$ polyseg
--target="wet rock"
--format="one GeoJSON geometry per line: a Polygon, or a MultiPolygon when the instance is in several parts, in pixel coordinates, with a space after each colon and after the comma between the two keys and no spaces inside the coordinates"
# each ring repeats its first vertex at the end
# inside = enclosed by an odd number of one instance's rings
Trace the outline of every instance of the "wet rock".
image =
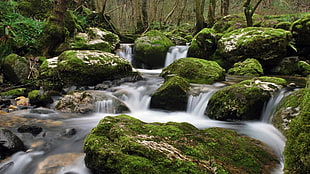
{"type": "Polygon", "coordinates": [[[140,60],[141,61],[148,66],[154,68],[159,68],[164,66],[166,54],[169,48],[170,47],[174,45],[172,41],[159,31],[155,30],[151,30],[146,33],[141,37],[135,40],[134,50],[136,59],[140,60]]]}
{"type": "Polygon", "coordinates": [[[23,133],[30,133],[34,136],[38,135],[39,134],[43,131],[43,128],[38,126],[32,125],[24,125],[20,126],[17,130],[18,132],[23,133]]]}
{"type": "Polygon", "coordinates": [[[237,171],[243,173],[269,173],[277,162],[276,157],[265,148],[266,146],[258,141],[239,135],[235,131],[219,128],[212,128],[200,130],[188,123],[176,123],[172,122],[164,123],[145,123],[139,120],[126,115],[121,115],[117,116],[108,116],[101,120],[98,124],[85,139],[84,150],[86,154],[85,159],[85,165],[95,173],[215,173],[220,170],[226,173],[233,173],[237,171]]]}
{"type": "Polygon", "coordinates": [[[240,82],[240,83],[223,88],[215,92],[213,96],[210,99],[206,111],[206,115],[212,119],[221,120],[231,121],[238,120],[259,120],[264,106],[264,103],[268,101],[269,97],[277,91],[281,89],[287,83],[284,79],[272,77],[258,77],[253,79],[240,82]]]}
{"type": "Polygon", "coordinates": [[[166,79],[167,79],[171,76],[173,76],[177,75],[184,78],[189,82],[191,83],[206,84],[212,84],[218,81],[224,80],[224,76],[225,70],[221,67],[215,61],[211,61],[202,59],[194,58],[183,58],[175,61],[171,64],[163,69],[160,75],[166,79]]]}
{"type": "Polygon", "coordinates": [[[0,128],[0,154],[1,154],[0,158],[3,159],[6,157],[11,155],[19,151],[24,151],[25,149],[24,142],[23,144],[22,140],[9,130],[8,129],[4,129],[0,128]]]}
{"type": "Polygon", "coordinates": [[[62,154],[52,155],[48,157],[38,164],[38,166],[35,172],[35,174],[53,174],[58,173],[62,169],[68,166],[73,165],[75,161],[79,158],[83,156],[83,154],[81,153],[64,153],[66,154],[62,154]]]}
{"type": "Polygon", "coordinates": [[[34,90],[28,93],[29,103],[30,101],[31,105],[34,105],[38,107],[44,106],[48,106],[47,105],[52,103],[53,101],[50,95],[42,89],[43,90],[34,90]]]}
{"type": "Polygon", "coordinates": [[[75,132],[77,132],[75,128],[67,128],[63,131],[63,135],[66,137],[71,137],[77,133],[75,132]]]}
{"type": "Polygon", "coordinates": [[[185,111],[187,106],[188,92],[190,89],[190,85],[184,78],[177,76],[169,78],[162,86],[161,86],[156,90],[154,94],[152,94],[151,102],[150,107],[152,108],[168,110],[173,111],[185,111]]]}

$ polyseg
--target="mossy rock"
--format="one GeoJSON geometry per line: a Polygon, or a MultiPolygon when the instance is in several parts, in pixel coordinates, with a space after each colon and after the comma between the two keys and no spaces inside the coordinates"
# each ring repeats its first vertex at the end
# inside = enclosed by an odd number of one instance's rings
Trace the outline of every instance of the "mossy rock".
{"type": "MultiPolygon", "coordinates": [[[[286,57],[279,61],[276,66],[275,66],[270,70],[269,70],[272,74],[285,75],[289,75],[294,76],[298,74],[299,74],[298,61],[299,63],[300,59],[298,56],[292,56],[290,57],[286,57]]],[[[302,68],[299,69],[302,70],[302,68]]]]}
{"type": "Polygon", "coordinates": [[[46,80],[51,79],[58,80],[59,85],[66,87],[74,85],[79,86],[95,85],[106,80],[112,80],[135,75],[132,71],[132,67],[130,63],[125,59],[115,55],[111,53],[94,50],[70,50],[62,53],[57,60],[55,57],[54,61],[46,62],[42,64],[40,73],[41,75],[41,79],[46,78],[46,80]]]}
{"type": "Polygon", "coordinates": [[[310,64],[308,62],[304,61],[299,61],[297,64],[298,68],[298,72],[299,71],[301,75],[306,76],[308,76],[310,73],[310,64]]]}
{"type": "MultiPolygon", "coordinates": [[[[248,27],[247,26],[245,15],[242,13],[238,14],[233,14],[225,16],[220,19],[213,25],[212,29],[218,33],[227,33],[237,29],[244,28],[248,27]]],[[[272,27],[275,23],[276,25],[277,21],[269,20],[264,19],[263,17],[257,14],[254,14],[253,17],[253,26],[256,27],[272,27]]]]}
{"type": "Polygon", "coordinates": [[[243,81],[237,84],[226,87],[219,90],[215,92],[213,96],[210,98],[206,112],[206,115],[212,119],[221,120],[233,121],[234,120],[259,120],[265,103],[269,100],[269,97],[280,89],[287,84],[286,80],[281,78],[269,77],[258,77],[250,80],[243,81]]]}
{"type": "Polygon", "coordinates": [[[279,29],[283,29],[289,31],[290,31],[290,30],[292,23],[290,22],[278,22],[280,23],[276,24],[274,28],[279,29]]]}
{"type": "Polygon", "coordinates": [[[171,76],[177,75],[184,78],[189,82],[191,83],[206,84],[212,84],[218,81],[224,80],[224,76],[225,70],[218,65],[215,61],[211,61],[202,59],[194,58],[183,58],[175,61],[171,64],[163,69],[160,75],[160,76],[165,78],[166,79],[170,77],[171,76]]]}
{"type": "Polygon", "coordinates": [[[249,57],[257,59],[261,63],[265,69],[276,64],[279,60],[287,55],[287,47],[288,47],[292,37],[291,33],[282,29],[267,28],[257,27],[249,27],[235,30],[229,33],[224,34],[218,42],[218,48],[215,55],[215,60],[217,56],[222,59],[222,66],[226,68],[237,62],[242,61],[249,57]]]}
{"type": "Polygon", "coordinates": [[[310,39],[310,13],[302,18],[294,22],[291,27],[291,31],[293,34],[294,41],[296,45],[304,47],[309,47],[310,45],[309,41],[310,39]]]}
{"type": "Polygon", "coordinates": [[[1,68],[4,75],[5,79],[13,83],[18,84],[22,84],[27,82],[29,73],[30,73],[30,66],[26,58],[24,57],[22,57],[16,54],[11,54],[7,56],[2,60],[1,68]]]}
{"type": "Polygon", "coordinates": [[[94,173],[113,173],[117,174],[124,173],[152,173],[156,174],[167,173],[193,173],[197,174],[214,173],[233,173],[237,171],[243,173],[269,173],[275,165],[278,163],[275,156],[269,153],[260,142],[244,136],[238,135],[235,131],[219,128],[212,128],[200,130],[187,123],[176,123],[172,122],[164,123],[145,123],[139,120],[126,115],[113,116],[115,117],[108,116],[101,120],[98,124],[85,139],[84,143],[85,161],[86,166],[91,169],[94,173]]]}
{"type": "Polygon", "coordinates": [[[234,75],[251,76],[260,76],[264,74],[263,71],[262,67],[258,60],[250,58],[249,58],[245,60],[246,61],[235,63],[233,67],[234,68],[229,69],[228,72],[230,74],[234,75]]]}
{"type": "MultiPolygon", "coordinates": [[[[272,124],[277,128],[285,135],[287,139],[285,148],[284,153],[285,162],[284,169],[284,173],[295,173],[293,174],[302,173],[307,173],[310,169],[310,161],[309,146],[310,132],[309,127],[310,123],[310,119],[309,115],[310,111],[309,107],[310,103],[310,90],[308,86],[306,88],[298,90],[283,99],[277,107],[274,115],[272,119],[272,124]]],[[[308,75],[308,84],[310,80],[308,75]]]]}
{"type": "Polygon", "coordinates": [[[175,76],[170,78],[162,85],[156,90],[154,94],[152,94],[151,102],[150,107],[152,108],[168,110],[176,111],[179,110],[185,111],[187,106],[188,92],[190,89],[190,85],[187,80],[183,78],[178,76],[175,76]]]}
{"type": "Polygon", "coordinates": [[[188,57],[193,57],[206,59],[210,59],[210,57],[215,51],[217,47],[217,41],[219,37],[218,37],[216,33],[213,29],[205,28],[204,29],[197,33],[194,37],[190,45],[188,52],[188,57]]]}
{"type": "Polygon", "coordinates": [[[95,39],[100,39],[107,42],[111,45],[111,50],[115,50],[117,45],[119,44],[120,40],[119,36],[111,32],[101,28],[89,28],[87,33],[89,34],[90,38],[95,39]]]}
{"type": "Polygon", "coordinates": [[[39,106],[43,106],[43,107],[47,106],[47,105],[52,103],[53,101],[50,95],[45,92],[42,90],[34,90],[30,92],[29,91],[28,96],[29,100],[31,105],[39,106]]]}
{"type": "Polygon", "coordinates": [[[155,30],[151,30],[146,33],[141,37],[135,40],[134,46],[135,58],[141,61],[145,64],[150,67],[156,68],[160,68],[164,66],[167,51],[168,51],[169,47],[174,46],[173,42],[162,33],[159,31],[155,30]]]}
{"type": "Polygon", "coordinates": [[[26,91],[26,88],[16,88],[18,89],[13,89],[5,92],[1,92],[0,95],[1,96],[7,96],[16,97],[25,95],[26,91]]]}

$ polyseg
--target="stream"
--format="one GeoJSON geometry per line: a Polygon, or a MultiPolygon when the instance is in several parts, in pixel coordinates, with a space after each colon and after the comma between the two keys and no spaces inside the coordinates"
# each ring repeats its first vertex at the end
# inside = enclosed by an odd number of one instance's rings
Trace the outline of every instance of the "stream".
{"type": "MultiPolygon", "coordinates": [[[[113,112],[111,101],[103,101],[97,104],[97,112],[89,115],[69,114],[61,113],[56,111],[51,114],[33,114],[28,110],[23,110],[8,114],[7,117],[14,116],[22,119],[21,121],[12,126],[6,127],[21,138],[25,144],[30,149],[25,152],[19,152],[15,154],[9,159],[0,163],[0,174],[40,174],[39,165],[45,158],[52,155],[70,153],[81,153],[80,157],[60,169],[57,174],[92,174],[85,166],[83,159],[83,140],[93,127],[97,125],[100,120],[106,116],[118,115],[113,112]],[[29,133],[21,133],[17,132],[17,126],[29,121],[31,118],[31,124],[43,127],[44,131],[39,134],[34,136],[29,133]],[[71,130],[75,130],[75,134],[65,134],[71,130]]],[[[214,92],[226,86],[226,83],[216,83],[212,85],[200,85],[192,84],[192,90],[199,95],[188,97],[188,103],[187,110],[183,112],[169,112],[161,110],[154,110],[149,108],[150,100],[150,95],[163,83],[163,79],[158,76],[162,69],[153,70],[137,69],[143,75],[143,80],[136,82],[127,82],[120,85],[112,87],[104,91],[116,96],[126,103],[130,110],[130,112],[126,114],[146,122],[188,122],[200,129],[212,127],[220,127],[234,130],[241,134],[257,139],[267,144],[275,152],[282,164],[271,173],[278,174],[282,173],[284,159],[282,154],[284,149],[286,139],[273,125],[269,124],[270,117],[272,116],[273,110],[283,97],[285,97],[290,91],[283,89],[270,99],[264,108],[261,120],[255,121],[230,122],[211,120],[204,114],[208,101],[214,92]]]]}

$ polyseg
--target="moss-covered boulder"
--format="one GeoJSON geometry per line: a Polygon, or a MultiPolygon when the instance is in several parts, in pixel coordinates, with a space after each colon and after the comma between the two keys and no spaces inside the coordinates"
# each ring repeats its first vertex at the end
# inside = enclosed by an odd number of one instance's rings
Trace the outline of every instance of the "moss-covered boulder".
{"type": "Polygon", "coordinates": [[[310,36],[310,14],[309,14],[298,20],[293,23],[291,27],[291,32],[292,30],[294,40],[297,46],[306,47],[310,47],[310,42],[309,44],[310,36]]]}
{"type": "Polygon", "coordinates": [[[249,80],[243,81],[237,84],[226,87],[219,90],[215,92],[213,96],[210,98],[206,112],[207,116],[213,119],[220,120],[225,120],[229,121],[238,120],[259,120],[261,115],[265,102],[267,102],[270,96],[283,87],[287,83],[284,79],[272,77],[259,77],[249,80]]]}
{"type": "Polygon", "coordinates": [[[221,59],[221,65],[225,67],[229,67],[233,64],[237,62],[242,61],[250,57],[259,60],[262,65],[266,69],[271,66],[276,64],[279,60],[287,55],[287,48],[291,39],[291,33],[282,29],[267,28],[255,27],[244,28],[235,30],[229,33],[224,34],[218,42],[218,48],[215,56],[217,59],[221,59]]]}
{"type": "Polygon", "coordinates": [[[57,85],[61,86],[65,86],[66,87],[74,85],[78,86],[95,85],[106,80],[111,80],[134,75],[131,64],[125,59],[115,55],[111,53],[94,50],[70,50],[62,53],[57,59],[55,58],[49,62],[48,60],[43,63],[40,70],[41,78],[48,87],[51,81],[59,81],[56,83],[63,83],[57,85]]]}
{"type": "Polygon", "coordinates": [[[150,107],[152,108],[170,110],[174,111],[178,110],[182,110],[185,111],[186,109],[187,104],[188,92],[190,89],[190,85],[188,81],[183,78],[178,76],[174,76],[174,77],[169,78],[165,83],[156,90],[154,94],[152,94],[151,102],[150,107]]]}
{"type": "Polygon", "coordinates": [[[44,90],[32,90],[34,91],[30,91],[28,94],[29,101],[31,105],[39,106],[43,106],[43,107],[47,106],[47,105],[52,103],[53,101],[51,97],[48,93],[43,91],[44,90]]]}
{"type": "Polygon", "coordinates": [[[210,57],[215,51],[217,47],[217,36],[214,30],[209,28],[206,28],[202,30],[195,35],[190,45],[188,52],[188,57],[195,57],[199,58],[210,59],[210,57]]]}
{"type": "Polygon", "coordinates": [[[297,64],[298,70],[301,75],[306,76],[310,75],[310,66],[309,61],[299,61],[297,64]]]}
{"type": "Polygon", "coordinates": [[[310,169],[310,151],[309,147],[310,131],[309,127],[310,123],[310,119],[309,115],[310,111],[309,107],[310,103],[310,91],[309,86],[294,92],[288,96],[283,99],[277,107],[274,115],[272,119],[273,125],[279,129],[287,138],[286,144],[284,152],[285,164],[284,169],[285,173],[295,173],[293,174],[302,173],[307,173],[310,169]]]}
{"type": "Polygon", "coordinates": [[[290,31],[290,30],[292,23],[287,21],[285,22],[280,22],[275,25],[274,28],[278,29],[282,29],[290,31]]]}
{"type": "Polygon", "coordinates": [[[235,63],[233,67],[234,68],[229,69],[228,72],[230,74],[234,75],[251,76],[260,76],[264,74],[263,71],[262,67],[258,60],[250,58],[249,58],[245,60],[246,61],[235,63]]]}
{"type": "Polygon", "coordinates": [[[5,79],[13,83],[18,84],[22,84],[27,82],[28,76],[30,72],[30,67],[29,63],[25,57],[22,57],[16,54],[11,54],[7,56],[2,60],[1,68],[4,75],[5,79]]]}
{"type": "MultiPolygon", "coordinates": [[[[233,14],[225,16],[220,19],[213,25],[212,29],[216,31],[218,33],[227,33],[237,29],[244,28],[248,27],[247,26],[245,15],[242,13],[238,14],[233,14]]],[[[273,20],[269,20],[263,19],[265,18],[259,15],[255,14],[253,16],[253,26],[258,27],[271,27],[277,23],[278,22],[273,20]]]]}
{"type": "Polygon", "coordinates": [[[166,54],[169,48],[170,47],[174,45],[172,41],[159,31],[155,30],[151,30],[146,33],[141,37],[135,40],[134,46],[135,58],[139,60],[146,65],[150,67],[156,68],[163,67],[165,62],[166,54]]]}
{"type": "Polygon", "coordinates": [[[171,64],[163,69],[160,75],[160,76],[165,78],[166,79],[170,77],[171,76],[177,75],[184,78],[189,82],[191,83],[206,84],[212,84],[218,81],[224,80],[224,76],[225,70],[218,65],[215,61],[211,61],[202,59],[194,58],[183,58],[175,61],[171,64]]]}
{"type": "Polygon", "coordinates": [[[91,132],[86,138],[84,143],[85,161],[86,166],[91,169],[93,173],[113,173],[117,174],[124,173],[134,173],[138,174],[151,173],[159,174],[164,173],[193,173],[197,174],[214,173],[234,173],[237,171],[243,173],[269,173],[277,162],[276,157],[268,152],[263,144],[257,141],[244,136],[238,135],[235,131],[219,128],[212,128],[200,130],[187,123],[176,123],[172,122],[164,123],[146,123],[126,115],[112,117],[108,116],[101,120],[97,126],[91,130],[91,132]]]}
{"type": "Polygon", "coordinates": [[[90,91],[75,91],[71,93],[66,95],[61,99],[57,102],[56,109],[62,112],[77,113],[81,113],[83,114],[95,112],[112,113],[112,114],[129,112],[129,108],[121,101],[117,98],[115,97],[102,92],[90,91]],[[110,105],[106,106],[108,105],[101,106],[102,105],[104,101],[105,103],[110,102],[110,105]],[[110,106],[110,108],[107,107],[110,106]]]}

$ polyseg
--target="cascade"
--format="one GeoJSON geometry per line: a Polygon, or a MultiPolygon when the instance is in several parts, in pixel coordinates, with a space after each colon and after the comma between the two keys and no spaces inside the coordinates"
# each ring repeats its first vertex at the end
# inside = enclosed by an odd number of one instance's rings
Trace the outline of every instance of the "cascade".
{"type": "Polygon", "coordinates": [[[133,52],[133,44],[129,43],[128,44],[122,43],[124,44],[120,44],[120,48],[116,51],[116,55],[117,55],[126,59],[131,63],[132,62],[133,52]]]}
{"type": "Polygon", "coordinates": [[[202,116],[204,116],[204,113],[205,111],[209,100],[216,90],[214,89],[211,90],[205,93],[201,93],[197,96],[190,95],[188,99],[187,110],[187,112],[193,115],[202,116]]]}
{"type": "Polygon", "coordinates": [[[101,101],[97,101],[95,102],[96,112],[101,113],[115,113],[115,110],[113,106],[113,101],[111,100],[105,100],[101,101]]]}
{"type": "Polygon", "coordinates": [[[270,123],[272,116],[274,113],[276,107],[285,96],[289,95],[291,91],[289,91],[285,88],[282,88],[282,89],[275,94],[276,95],[271,96],[267,103],[264,107],[261,116],[261,121],[265,123],[270,123]]]}
{"type": "Polygon", "coordinates": [[[186,58],[187,56],[188,48],[190,47],[187,45],[185,46],[174,46],[170,47],[166,55],[165,63],[165,67],[169,65],[176,60],[182,58],[186,58]]]}

